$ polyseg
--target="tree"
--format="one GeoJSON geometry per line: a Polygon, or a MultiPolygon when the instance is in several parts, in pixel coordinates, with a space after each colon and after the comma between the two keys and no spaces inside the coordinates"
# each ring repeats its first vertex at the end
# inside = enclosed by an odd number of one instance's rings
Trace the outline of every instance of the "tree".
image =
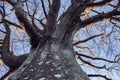
{"type": "MultiPolygon", "coordinates": [[[[81,54],[77,52],[73,49],[73,46],[77,46],[79,43],[83,43],[100,36],[104,37],[105,34],[101,33],[90,37],[80,41],[73,43],[73,39],[76,32],[81,29],[87,27],[88,25],[96,23],[105,19],[109,19],[111,23],[117,26],[117,21],[119,24],[120,20],[119,18],[120,12],[120,1],[118,0],[117,1],[116,5],[109,4],[113,1],[111,0],[101,0],[103,1],[95,0],[71,0],[71,4],[60,16],[59,12],[61,7],[61,4],[62,0],[9,0],[1,0],[0,10],[1,16],[1,25],[5,26],[6,32],[2,30],[1,30],[5,35],[4,39],[1,39],[1,58],[5,64],[9,67],[9,72],[2,77],[1,79],[3,79],[7,76],[12,72],[15,71],[11,77],[7,79],[10,80],[31,80],[29,79],[38,80],[86,80],[90,80],[89,79],[86,73],[81,69],[79,65],[76,61],[75,55],[77,55],[77,58],[84,62],[85,63],[93,66],[94,67],[98,67],[93,65],[88,62],[84,61],[84,60],[81,56],[93,59],[101,60],[109,62],[117,63],[119,61],[119,57],[116,61],[111,61],[106,59],[98,58],[93,58],[89,56],[81,54]],[[10,51],[10,35],[12,30],[10,28],[11,25],[16,27],[25,31],[29,37],[31,46],[30,52],[29,56],[28,54],[18,56],[14,55],[14,51],[10,51]],[[14,13],[15,14],[14,18],[18,19],[19,24],[14,23],[16,22],[11,22],[10,20],[6,19],[7,16],[6,5],[11,6],[12,9],[9,11],[14,13]],[[113,8],[111,11],[107,12],[99,12],[93,9],[94,7],[98,7],[105,6],[108,5],[113,8]],[[39,10],[40,6],[37,4],[41,4],[43,11],[42,9],[43,14],[41,19],[35,17],[38,15],[40,11],[39,10]],[[90,11],[97,13],[94,15],[88,16],[90,11]],[[41,28],[39,26],[43,26],[43,29],[39,29],[41,28]],[[32,7],[33,11],[29,11],[31,10],[32,7]],[[39,21],[40,25],[38,25],[39,21]]],[[[108,79],[106,76],[99,76],[102,77],[108,79]]],[[[104,68],[105,66],[101,67],[97,68],[104,68]]],[[[92,76],[94,75],[90,75],[88,76],[92,76]]]]}

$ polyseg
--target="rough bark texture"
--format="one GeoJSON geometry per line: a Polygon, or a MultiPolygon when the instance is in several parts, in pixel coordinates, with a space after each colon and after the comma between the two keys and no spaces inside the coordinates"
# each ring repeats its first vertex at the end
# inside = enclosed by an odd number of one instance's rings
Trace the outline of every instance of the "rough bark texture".
{"type": "MultiPolygon", "coordinates": [[[[60,1],[62,0],[52,0],[50,4],[50,8],[48,14],[45,13],[45,9],[44,12],[45,16],[46,14],[46,23],[44,27],[44,32],[45,33],[41,34],[36,30],[35,25],[32,24],[28,18],[26,13],[24,11],[23,5],[23,1],[21,0],[17,0],[16,2],[13,0],[2,0],[8,2],[14,8],[16,17],[21,25],[23,27],[30,38],[30,43],[32,47],[31,50],[30,54],[28,57],[18,70],[15,71],[12,76],[7,79],[10,80],[89,80],[88,76],[87,75],[81,68],[76,61],[73,48],[73,44],[72,42],[74,34],[81,28],[86,27],[86,25],[108,18],[113,16],[120,15],[120,11],[117,8],[120,6],[116,7],[113,11],[107,13],[103,13],[96,15],[84,20],[81,20],[81,17],[80,17],[86,8],[90,7],[94,7],[102,5],[104,5],[109,2],[111,2],[111,0],[106,0],[95,2],[94,2],[91,0],[71,0],[71,6],[69,6],[65,13],[63,13],[60,17],[59,22],[58,24],[57,17],[58,19],[58,14],[60,7],[60,1]]],[[[118,3],[119,6],[120,2],[120,0],[118,3]]],[[[28,0],[24,0],[26,1],[28,0]]]]}
{"type": "MultiPolygon", "coordinates": [[[[76,18],[74,15],[80,14],[84,9],[84,7],[81,3],[76,6],[75,4],[68,9],[66,13],[62,17],[59,24],[57,24],[57,19],[58,13],[60,6],[60,0],[53,0],[48,14],[47,21],[46,31],[42,38],[40,35],[35,32],[35,30],[27,18],[24,12],[23,11],[22,4],[21,0],[19,0],[16,5],[15,3],[13,6],[14,6],[16,15],[20,23],[23,25],[31,40],[31,45],[35,48],[31,50],[31,53],[27,60],[24,63],[8,80],[89,80],[89,79],[86,73],[82,71],[82,70],[75,60],[73,46],[72,44],[73,34],[74,36],[73,32],[76,31],[76,28],[72,27],[76,25],[74,22],[74,18],[75,20],[76,18]],[[76,12],[74,12],[81,4],[83,7],[79,10],[76,12]],[[39,45],[36,49],[36,43],[37,45],[39,40],[39,45]],[[73,9],[73,11],[70,10],[73,9]],[[34,45],[35,42],[35,47],[34,45]]],[[[78,26],[80,25],[77,22],[79,22],[79,16],[77,16],[77,21],[76,19],[77,27],[78,26]]]]}
{"type": "MultiPolygon", "coordinates": [[[[73,50],[69,49],[62,49],[60,45],[58,44],[54,44],[54,42],[52,41],[48,41],[42,48],[38,48],[38,50],[34,52],[34,57],[30,59],[32,60],[30,61],[29,65],[27,59],[24,64],[21,66],[24,66],[24,68],[20,67],[18,70],[18,71],[15,72],[13,76],[8,79],[9,80],[89,80],[85,72],[83,72],[81,68],[80,68],[73,55],[73,50]],[[19,70],[21,70],[21,74],[19,74],[19,70]],[[27,65],[25,64],[26,62],[27,64],[27,65]]],[[[32,52],[31,54],[33,54],[32,52]]]]}

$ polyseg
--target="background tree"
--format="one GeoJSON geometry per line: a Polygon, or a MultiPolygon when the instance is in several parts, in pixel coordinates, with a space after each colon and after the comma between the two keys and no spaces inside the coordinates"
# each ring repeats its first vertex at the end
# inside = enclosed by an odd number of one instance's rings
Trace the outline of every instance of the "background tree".
{"type": "Polygon", "coordinates": [[[7,73],[0,78],[3,79],[8,76],[11,72],[15,71],[11,77],[7,80],[31,80],[29,79],[38,80],[64,80],[62,79],[69,80],[89,80],[88,76],[91,77],[101,77],[107,80],[113,79],[110,77],[106,77],[106,75],[96,74],[88,74],[88,75],[84,72],[76,61],[77,60],[84,65],[83,69],[88,65],[94,68],[106,70],[110,72],[112,70],[119,70],[119,62],[120,58],[119,53],[119,27],[120,17],[119,19],[120,13],[120,1],[118,0],[70,0],[65,0],[64,2],[61,0],[0,0],[0,14],[1,22],[0,20],[1,26],[0,24],[1,32],[1,38],[0,42],[1,46],[1,50],[0,51],[2,60],[9,69],[7,73]],[[30,54],[25,54],[18,56],[15,54],[15,50],[12,50],[12,40],[12,36],[13,36],[12,32],[14,32],[15,28],[25,34],[26,33],[29,38],[31,47],[30,50],[30,54]],[[63,8],[65,1],[67,1],[67,5],[63,8]],[[118,65],[117,66],[112,65],[118,65]]]}

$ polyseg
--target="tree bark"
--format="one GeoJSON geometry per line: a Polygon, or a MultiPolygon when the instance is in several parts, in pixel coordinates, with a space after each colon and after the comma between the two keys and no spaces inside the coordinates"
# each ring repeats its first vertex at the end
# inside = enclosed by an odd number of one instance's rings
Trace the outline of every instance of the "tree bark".
{"type": "Polygon", "coordinates": [[[74,56],[72,55],[74,55],[74,51],[73,50],[68,48],[69,49],[63,49],[61,45],[62,44],[59,44],[55,42],[52,39],[50,40],[41,48],[39,48],[39,47],[31,52],[29,57],[28,58],[20,68],[7,80],[89,80],[87,74],[84,72],[83,71],[80,67],[76,61],[74,56]]]}
{"type": "MultiPolygon", "coordinates": [[[[58,17],[59,10],[60,8],[60,4],[61,0],[52,0],[51,2],[49,11],[47,16],[45,29],[44,30],[45,33],[44,34],[40,34],[35,28],[28,18],[26,13],[22,10],[24,10],[23,5],[23,1],[21,0],[2,0],[5,1],[12,5],[15,11],[16,18],[17,18],[19,22],[25,30],[28,35],[30,38],[30,43],[32,47],[31,50],[30,54],[23,64],[19,67],[19,69],[14,72],[12,76],[7,79],[10,80],[89,80],[89,79],[86,73],[84,72],[76,61],[74,53],[73,46],[72,42],[74,33],[78,31],[81,27],[82,28],[86,27],[86,25],[99,21],[100,21],[106,18],[110,18],[113,16],[120,15],[120,12],[117,7],[113,10],[107,13],[101,13],[97,15],[95,15],[87,19],[83,20],[81,20],[80,16],[81,16],[85,9],[89,7],[94,7],[102,5],[104,5],[113,0],[104,0],[97,2],[91,2],[91,0],[71,0],[71,6],[69,6],[67,10],[61,15],[59,21],[57,21],[58,17]]],[[[118,2],[118,4],[119,6],[120,2],[118,2]]],[[[24,0],[26,1],[28,0],[24,0]]]]}
{"type": "MultiPolygon", "coordinates": [[[[82,10],[83,12],[85,8],[84,9],[83,3],[79,3],[78,5],[74,4],[71,6],[69,8],[66,12],[66,13],[62,15],[60,20],[59,24],[56,22],[60,6],[60,0],[53,0],[51,6],[50,5],[50,10],[48,14],[47,22],[46,31],[45,35],[43,38],[41,37],[37,34],[33,28],[33,27],[25,15],[25,14],[23,11],[22,4],[21,0],[18,1],[21,1],[16,3],[18,4],[13,4],[13,5],[15,9],[15,13],[20,23],[22,23],[24,27],[32,42],[35,43],[36,41],[37,45],[39,40],[39,44],[36,49],[34,46],[34,44],[30,44],[35,48],[33,49],[32,49],[30,54],[26,60],[22,65],[8,80],[89,80],[89,79],[86,73],[81,69],[79,65],[76,61],[74,53],[72,41],[73,37],[73,32],[77,32],[76,31],[78,28],[75,26],[79,26],[79,21],[80,19],[78,15],[76,18],[76,15],[81,14],[82,10]],[[80,6],[82,6],[77,12],[76,9],[80,6]],[[44,39],[44,38],[46,36],[50,38],[44,39]],[[43,40],[42,44],[41,41],[41,40],[43,40]],[[77,17],[77,21],[76,19],[77,17]],[[38,38],[40,39],[37,39],[38,38]],[[35,40],[32,40],[33,39],[35,40]]],[[[36,43],[35,45],[36,47],[36,43]]]]}

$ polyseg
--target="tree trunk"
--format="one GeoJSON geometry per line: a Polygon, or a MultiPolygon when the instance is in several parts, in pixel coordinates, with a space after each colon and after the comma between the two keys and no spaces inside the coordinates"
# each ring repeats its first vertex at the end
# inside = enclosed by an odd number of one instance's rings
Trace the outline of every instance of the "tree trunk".
{"type": "MultiPolygon", "coordinates": [[[[79,25],[79,20],[80,20],[79,16],[75,16],[78,14],[81,14],[84,9],[83,3],[79,3],[78,5],[74,4],[68,8],[68,9],[64,15],[62,15],[60,20],[58,24],[57,22],[57,18],[60,6],[60,0],[53,0],[49,10],[48,14],[46,30],[45,34],[41,38],[40,36],[33,27],[33,26],[30,22],[26,16],[25,12],[23,12],[22,0],[19,0],[16,5],[12,2],[8,2],[10,3],[14,6],[15,12],[16,15],[19,21],[24,27],[27,34],[29,35],[32,47],[31,52],[27,59],[26,60],[22,65],[8,80],[89,80],[86,73],[82,71],[82,70],[76,61],[75,56],[74,58],[74,53],[72,41],[74,33],[75,32],[79,29],[78,27],[82,25],[79,25]],[[75,12],[76,10],[79,6],[83,6],[76,12],[75,12]],[[39,42],[39,46],[38,44],[39,42]]],[[[12,0],[7,0],[10,1],[12,0]]]]}
{"type": "Polygon", "coordinates": [[[31,51],[30,56],[28,58],[18,70],[7,80],[89,80],[89,79],[86,73],[84,72],[83,71],[80,67],[76,61],[74,56],[72,55],[74,55],[74,51],[71,49],[63,49],[62,45],[59,43],[57,43],[52,39],[50,40],[41,48],[38,46],[36,50],[31,51]]]}

